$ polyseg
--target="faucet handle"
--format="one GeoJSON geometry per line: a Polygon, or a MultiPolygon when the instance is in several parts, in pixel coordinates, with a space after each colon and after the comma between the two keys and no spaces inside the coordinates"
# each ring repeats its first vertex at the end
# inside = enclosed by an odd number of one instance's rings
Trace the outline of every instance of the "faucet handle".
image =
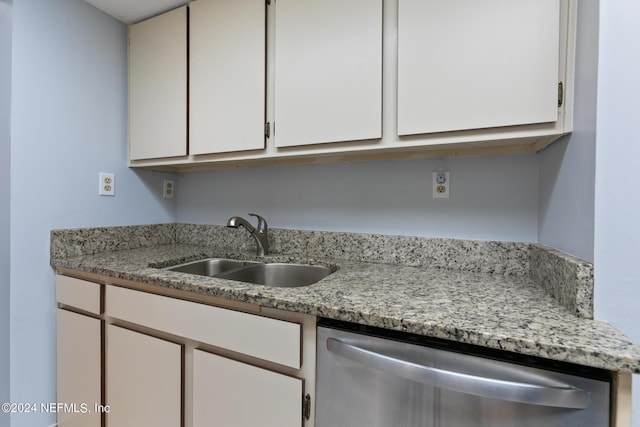
{"type": "Polygon", "coordinates": [[[267,232],[267,223],[265,219],[261,216],[257,214],[253,213],[249,213],[248,215],[255,217],[258,219],[258,224],[256,228],[259,233],[263,234],[267,232]]]}

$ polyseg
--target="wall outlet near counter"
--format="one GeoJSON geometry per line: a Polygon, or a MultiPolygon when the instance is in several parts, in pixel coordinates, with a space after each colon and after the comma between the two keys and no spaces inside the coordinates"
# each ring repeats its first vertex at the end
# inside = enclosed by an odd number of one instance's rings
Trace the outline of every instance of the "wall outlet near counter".
{"type": "Polygon", "coordinates": [[[433,186],[432,195],[433,198],[450,198],[450,171],[437,170],[439,171],[433,171],[432,176],[432,188],[433,186]]]}
{"type": "Polygon", "coordinates": [[[173,198],[175,193],[174,182],[171,180],[166,180],[166,178],[163,182],[163,198],[173,198]]]}
{"type": "Polygon", "coordinates": [[[98,194],[101,196],[115,196],[115,174],[109,173],[99,172],[99,190],[98,194]]]}

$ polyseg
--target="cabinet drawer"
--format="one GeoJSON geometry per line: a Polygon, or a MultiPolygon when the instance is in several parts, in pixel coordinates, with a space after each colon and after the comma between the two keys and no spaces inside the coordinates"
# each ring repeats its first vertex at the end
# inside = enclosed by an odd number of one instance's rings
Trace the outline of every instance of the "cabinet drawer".
{"type": "Polygon", "coordinates": [[[61,304],[80,309],[93,314],[101,315],[100,294],[100,289],[101,285],[96,283],[61,275],[56,275],[56,301],[61,304]]]}
{"type": "Polygon", "coordinates": [[[193,340],[297,369],[301,367],[301,324],[274,319],[206,305],[108,285],[106,289],[106,314],[111,317],[123,320],[193,340]]]}

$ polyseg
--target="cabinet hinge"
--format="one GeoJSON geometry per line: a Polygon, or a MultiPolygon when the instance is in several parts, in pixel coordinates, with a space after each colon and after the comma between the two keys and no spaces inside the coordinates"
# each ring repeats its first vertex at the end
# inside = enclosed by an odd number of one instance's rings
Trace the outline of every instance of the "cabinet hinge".
{"type": "Polygon", "coordinates": [[[270,122],[268,122],[264,124],[264,136],[268,138],[270,137],[271,133],[271,126],[270,122]]]}
{"type": "Polygon", "coordinates": [[[561,80],[558,84],[558,107],[560,107],[563,105],[564,91],[563,87],[563,83],[561,80]]]}
{"type": "Polygon", "coordinates": [[[310,418],[311,412],[311,397],[308,393],[303,399],[302,410],[303,418],[307,420],[311,419],[310,418]]]}

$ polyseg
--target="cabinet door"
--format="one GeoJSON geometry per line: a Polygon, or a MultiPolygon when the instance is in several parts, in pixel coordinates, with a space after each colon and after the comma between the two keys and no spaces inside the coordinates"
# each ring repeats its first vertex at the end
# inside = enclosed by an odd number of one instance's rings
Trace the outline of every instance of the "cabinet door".
{"type": "Polygon", "coordinates": [[[194,427],[206,427],[213,426],[236,427],[258,426],[265,427],[300,427],[302,423],[302,403],[303,387],[302,380],[201,351],[195,350],[193,356],[193,415],[194,427]]]}
{"type": "Polygon", "coordinates": [[[275,49],[275,146],[280,147],[380,138],[382,130],[382,0],[279,0],[275,4],[276,10],[275,49]]]}
{"type": "Polygon", "coordinates": [[[182,349],[180,345],[112,325],[107,325],[106,358],[106,403],[110,409],[106,417],[108,427],[180,427],[182,422],[182,349]]]}
{"type": "Polygon", "coordinates": [[[187,155],[187,11],[185,6],[131,26],[129,30],[129,121],[130,159],[135,160],[187,155]]]}
{"type": "Polygon", "coordinates": [[[101,320],[61,309],[57,309],[57,402],[61,403],[78,405],[78,410],[82,409],[79,405],[86,404],[90,413],[72,412],[58,412],[58,426],[63,427],[101,427],[101,414],[94,411],[94,404],[101,405],[101,381],[102,377],[101,366],[101,320]]]}
{"type": "Polygon", "coordinates": [[[529,124],[556,121],[558,114],[558,79],[560,0],[399,0],[398,37],[398,134],[402,135],[529,124]]]}
{"type": "Polygon", "coordinates": [[[265,113],[265,23],[266,4],[264,0],[199,0],[190,4],[190,81],[189,154],[221,153],[244,150],[263,149],[265,145],[264,133],[265,113]]]}

